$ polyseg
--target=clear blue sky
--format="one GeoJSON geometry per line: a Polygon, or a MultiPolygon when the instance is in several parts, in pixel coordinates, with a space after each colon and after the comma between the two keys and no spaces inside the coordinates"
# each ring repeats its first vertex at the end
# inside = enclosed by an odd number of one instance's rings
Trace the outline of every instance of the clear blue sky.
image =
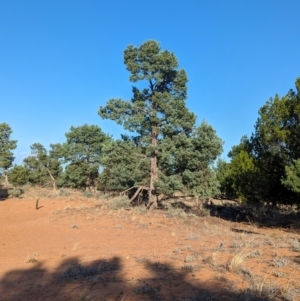
{"type": "Polygon", "coordinates": [[[277,93],[282,96],[294,87],[295,79],[300,76],[300,0],[191,0],[187,1],[171,0],[140,1],[136,0],[80,0],[0,0],[0,123],[7,122],[13,130],[12,138],[18,140],[18,147],[15,152],[16,163],[20,164],[23,158],[30,154],[30,145],[36,142],[42,143],[47,149],[51,143],[65,142],[65,135],[72,125],[97,124],[106,132],[118,138],[123,130],[110,121],[103,121],[97,114],[98,108],[112,98],[131,99],[131,83],[123,62],[123,51],[130,44],[137,46],[150,39],[160,41],[162,49],[173,51],[178,58],[180,66],[186,70],[189,78],[187,107],[198,115],[198,124],[204,119],[216,129],[217,133],[225,142],[223,156],[224,160],[231,146],[238,143],[243,134],[251,135],[258,115],[258,110],[269,98],[277,93]]]}

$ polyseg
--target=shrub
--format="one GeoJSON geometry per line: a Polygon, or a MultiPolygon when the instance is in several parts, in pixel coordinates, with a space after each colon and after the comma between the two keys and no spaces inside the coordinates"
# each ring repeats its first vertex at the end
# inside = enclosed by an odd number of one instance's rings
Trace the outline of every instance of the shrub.
{"type": "Polygon", "coordinates": [[[87,198],[92,198],[94,196],[93,192],[87,190],[83,192],[82,195],[87,198]]]}
{"type": "Polygon", "coordinates": [[[186,219],[190,217],[196,217],[196,215],[192,213],[186,213],[184,209],[180,208],[173,207],[172,204],[167,204],[167,216],[173,218],[173,217],[177,217],[181,218],[186,219]]]}
{"type": "Polygon", "coordinates": [[[130,208],[131,206],[130,200],[125,196],[120,196],[122,197],[117,197],[112,199],[108,201],[108,207],[115,210],[123,208],[130,208]]]}
{"type": "Polygon", "coordinates": [[[8,191],[10,197],[20,197],[22,193],[22,190],[20,189],[11,189],[10,191],[9,189],[9,193],[8,191]]]}
{"type": "Polygon", "coordinates": [[[70,194],[67,190],[63,189],[60,189],[59,192],[59,196],[66,197],[70,195],[70,194]]]}

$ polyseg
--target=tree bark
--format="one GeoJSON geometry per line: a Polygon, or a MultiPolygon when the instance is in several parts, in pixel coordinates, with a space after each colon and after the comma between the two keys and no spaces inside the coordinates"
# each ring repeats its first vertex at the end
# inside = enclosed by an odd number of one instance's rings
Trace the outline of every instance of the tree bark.
{"type": "Polygon", "coordinates": [[[130,202],[132,202],[140,192],[143,188],[144,187],[139,187],[133,196],[130,200],[130,202]]]}
{"type": "Polygon", "coordinates": [[[46,168],[49,175],[51,179],[53,190],[57,190],[57,186],[56,181],[52,175],[49,169],[47,168],[46,168]]]}
{"type": "Polygon", "coordinates": [[[150,178],[149,197],[149,201],[148,206],[151,208],[157,208],[157,193],[156,193],[154,184],[158,177],[157,155],[157,148],[158,142],[157,135],[156,131],[153,131],[152,134],[152,143],[151,143],[154,148],[154,149],[151,156],[150,163],[151,161],[150,174],[150,178]]]}
{"type": "MultiPolygon", "coordinates": [[[[157,193],[156,193],[154,184],[158,177],[158,165],[157,156],[158,136],[157,125],[156,121],[152,121],[151,130],[151,140],[152,138],[151,144],[153,148],[150,161],[151,164],[150,169],[150,178],[149,197],[149,201],[148,206],[151,208],[157,208],[157,193]]],[[[154,93],[154,86],[151,80],[150,81],[150,88],[152,93],[151,97],[152,117],[156,118],[157,116],[157,109],[155,100],[153,99],[154,93]]]]}
{"type": "Polygon", "coordinates": [[[90,176],[87,176],[86,185],[86,189],[84,189],[90,191],[91,189],[90,190],[91,182],[90,176]]]}
{"type": "Polygon", "coordinates": [[[8,177],[7,171],[4,172],[5,176],[5,186],[8,187],[9,186],[8,177]]]}

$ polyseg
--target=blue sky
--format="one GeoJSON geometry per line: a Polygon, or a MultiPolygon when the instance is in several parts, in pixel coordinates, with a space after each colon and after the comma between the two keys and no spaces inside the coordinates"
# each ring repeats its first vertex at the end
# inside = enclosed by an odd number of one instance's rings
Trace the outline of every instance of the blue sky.
{"type": "Polygon", "coordinates": [[[239,142],[242,135],[251,135],[258,115],[258,110],[268,99],[276,94],[283,96],[294,86],[295,79],[300,76],[300,33],[300,0],[192,0],[186,1],[155,0],[149,1],[127,0],[90,0],[86,1],[70,0],[0,0],[0,103],[1,112],[0,123],[7,122],[13,130],[12,138],[18,140],[18,147],[15,151],[16,163],[20,164],[24,158],[30,154],[30,145],[36,142],[42,143],[47,149],[51,143],[65,142],[65,135],[72,125],[96,124],[116,138],[124,131],[112,121],[102,120],[97,114],[98,109],[111,98],[131,99],[131,83],[123,62],[123,52],[130,43],[137,46],[150,39],[159,41],[162,48],[174,52],[178,59],[180,67],[185,69],[189,78],[187,107],[198,116],[198,125],[204,119],[212,125],[225,143],[222,158],[226,158],[231,147],[239,142]]]}

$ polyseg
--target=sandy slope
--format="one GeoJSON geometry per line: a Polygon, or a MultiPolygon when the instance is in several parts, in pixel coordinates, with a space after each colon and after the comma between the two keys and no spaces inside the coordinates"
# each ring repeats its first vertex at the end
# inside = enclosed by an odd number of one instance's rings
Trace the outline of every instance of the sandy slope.
{"type": "Polygon", "coordinates": [[[292,245],[298,242],[299,234],[276,229],[260,229],[247,225],[231,223],[213,217],[183,219],[170,217],[164,212],[157,211],[139,215],[135,210],[108,210],[104,202],[88,201],[72,201],[65,199],[40,199],[40,209],[35,211],[35,201],[31,199],[8,199],[0,202],[0,300],[50,300],[212,300],[204,298],[211,295],[217,300],[243,300],[240,294],[250,287],[260,293],[267,292],[271,301],[286,295],[291,300],[300,300],[300,253],[293,250],[292,245]],[[245,254],[244,259],[236,272],[230,272],[228,266],[235,254],[245,254]]]}

